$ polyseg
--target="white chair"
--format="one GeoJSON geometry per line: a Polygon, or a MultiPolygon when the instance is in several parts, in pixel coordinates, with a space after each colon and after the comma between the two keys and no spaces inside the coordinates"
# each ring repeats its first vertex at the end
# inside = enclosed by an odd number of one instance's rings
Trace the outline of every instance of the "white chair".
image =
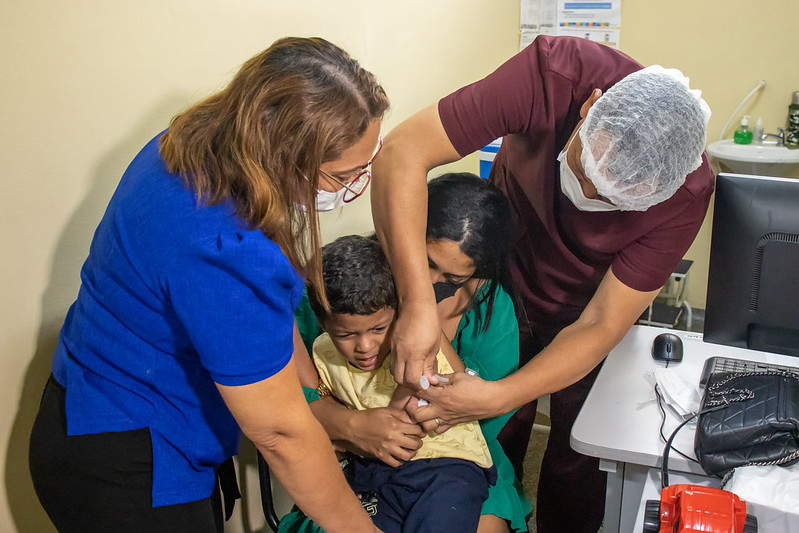
{"type": "Polygon", "coordinates": [[[669,328],[675,328],[684,310],[686,329],[690,331],[693,317],[691,305],[685,299],[685,293],[689,272],[694,261],[682,259],[658,295],[639,319],[638,324],[669,328]]]}

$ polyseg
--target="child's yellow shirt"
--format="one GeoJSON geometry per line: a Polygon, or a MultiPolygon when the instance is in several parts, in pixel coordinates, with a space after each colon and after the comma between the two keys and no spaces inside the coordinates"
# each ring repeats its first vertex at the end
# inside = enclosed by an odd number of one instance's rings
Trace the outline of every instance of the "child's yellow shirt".
{"type": "MultiPolygon", "coordinates": [[[[313,347],[313,358],[320,377],[321,383],[329,389],[333,395],[349,408],[361,410],[379,407],[387,407],[397,385],[390,371],[388,356],[379,369],[367,372],[361,370],[349,364],[345,357],[336,349],[328,334],[324,333],[315,340],[313,347]]],[[[490,467],[493,463],[479,424],[475,421],[456,425],[441,435],[431,433],[422,438],[422,445],[412,460],[445,457],[469,460],[484,468],[490,467]]],[[[442,351],[438,351],[437,360],[439,374],[452,373],[452,368],[442,351]]]]}

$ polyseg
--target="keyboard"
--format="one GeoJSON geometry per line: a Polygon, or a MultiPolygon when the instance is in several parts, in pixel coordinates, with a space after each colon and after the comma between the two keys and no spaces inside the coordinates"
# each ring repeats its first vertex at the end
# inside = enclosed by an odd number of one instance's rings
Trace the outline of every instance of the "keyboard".
{"type": "MultiPolygon", "coordinates": [[[[704,388],[710,375],[716,373],[741,373],[771,371],[787,371],[799,374],[799,367],[795,366],[788,366],[768,363],[714,356],[706,360],[700,379],[699,388],[704,388]]],[[[796,363],[799,365],[799,358],[796,363]]]]}

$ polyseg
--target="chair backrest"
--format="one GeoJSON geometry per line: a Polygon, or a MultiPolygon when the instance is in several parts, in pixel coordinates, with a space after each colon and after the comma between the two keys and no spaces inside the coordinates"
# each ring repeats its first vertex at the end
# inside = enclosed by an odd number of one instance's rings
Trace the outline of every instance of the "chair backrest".
{"type": "Polygon", "coordinates": [[[267,524],[274,533],[278,531],[279,520],[276,514],[274,505],[270,473],[268,465],[260,452],[257,452],[258,467],[262,507],[267,524]]]}

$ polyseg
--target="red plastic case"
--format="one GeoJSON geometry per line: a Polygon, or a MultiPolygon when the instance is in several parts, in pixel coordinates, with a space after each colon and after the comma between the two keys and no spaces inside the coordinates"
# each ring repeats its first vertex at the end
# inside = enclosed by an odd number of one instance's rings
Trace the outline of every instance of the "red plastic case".
{"type": "Polygon", "coordinates": [[[675,484],[662,489],[660,501],[650,499],[646,504],[643,533],[684,533],[703,532],[726,533],[757,533],[757,517],[746,514],[746,503],[733,493],[720,489],[702,486],[682,484],[675,484]]]}

